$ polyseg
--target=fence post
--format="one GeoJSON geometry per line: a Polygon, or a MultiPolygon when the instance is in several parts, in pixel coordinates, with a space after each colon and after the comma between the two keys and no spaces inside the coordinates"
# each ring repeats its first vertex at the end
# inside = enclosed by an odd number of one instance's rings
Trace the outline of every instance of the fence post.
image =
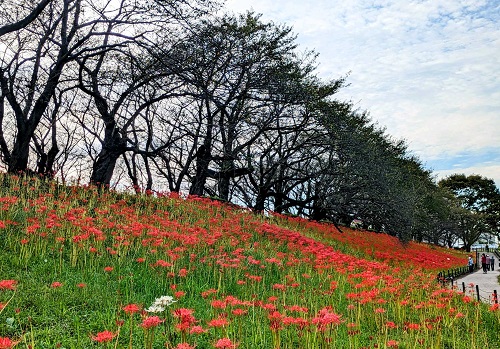
{"type": "Polygon", "coordinates": [[[495,304],[498,304],[498,300],[497,291],[495,290],[493,291],[495,304]]]}
{"type": "Polygon", "coordinates": [[[477,299],[479,301],[480,301],[479,288],[480,287],[476,284],[477,299]]]}
{"type": "Polygon", "coordinates": [[[466,291],[465,285],[465,282],[462,282],[462,287],[464,295],[466,291]]]}

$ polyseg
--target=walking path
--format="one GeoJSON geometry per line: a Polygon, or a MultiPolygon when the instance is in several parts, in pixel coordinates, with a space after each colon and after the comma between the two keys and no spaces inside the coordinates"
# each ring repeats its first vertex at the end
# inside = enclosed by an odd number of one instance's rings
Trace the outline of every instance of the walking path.
{"type": "Polygon", "coordinates": [[[477,299],[476,284],[479,288],[480,299],[485,302],[489,303],[493,303],[493,294],[495,289],[500,299],[500,284],[498,278],[500,275],[500,270],[496,265],[494,271],[488,271],[485,275],[482,270],[483,269],[479,269],[474,272],[460,277],[454,280],[454,284],[459,291],[463,291],[463,287],[462,283],[466,284],[465,285],[466,294],[469,295],[474,296],[474,299],[477,299]]]}

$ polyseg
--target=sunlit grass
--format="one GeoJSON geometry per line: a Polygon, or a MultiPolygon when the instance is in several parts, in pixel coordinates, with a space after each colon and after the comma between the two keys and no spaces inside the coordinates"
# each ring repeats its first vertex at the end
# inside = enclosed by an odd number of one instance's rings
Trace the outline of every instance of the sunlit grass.
{"type": "Polygon", "coordinates": [[[31,179],[3,176],[0,197],[0,347],[65,348],[267,348],[499,348],[499,311],[454,290],[442,289],[436,281],[437,271],[464,265],[467,258],[459,252],[413,243],[405,245],[387,235],[343,229],[342,233],[330,225],[278,216],[263,218],[246,210],[199,198],[182,199],[175,195],[156,197],[132,196],[110,192],[101,193],[95,188],[64,187],[31,179]],[[175,302],[154,308],[161,296],[171,296],[175,302]]]}

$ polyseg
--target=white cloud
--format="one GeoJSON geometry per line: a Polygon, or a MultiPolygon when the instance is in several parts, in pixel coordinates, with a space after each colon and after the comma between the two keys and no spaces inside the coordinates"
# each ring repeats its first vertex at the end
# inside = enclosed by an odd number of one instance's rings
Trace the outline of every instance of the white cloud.
{"type": "MultiPolygon", "coordinates": [[[[368,110],[373,118],[394,137],[406,139],[412,149],[424,162],[484,148],[500,149],[500,4],[495,0],[355,0],[347,2],[288,0],[230,0],[226,2],[230,9],[240,12],[252,8],[263,15],[263,19],[291,25],[298,36],[298,42],[303,49],[315,49],[319,54],[319,75],[325,78],[338,78],[351,71],[347,82],[351,84],[340,93],[340,98],[352,100],[359,108],[368,110]]],[[[500,179],[500,167],[486,164],[463,170],[478,171],[485,170],[484,175],[500,179]]]]}

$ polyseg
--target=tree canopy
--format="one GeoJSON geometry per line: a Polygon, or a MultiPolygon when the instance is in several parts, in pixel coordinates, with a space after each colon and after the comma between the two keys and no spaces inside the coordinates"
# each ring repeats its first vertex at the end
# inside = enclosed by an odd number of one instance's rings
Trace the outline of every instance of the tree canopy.
{"type": "Polygon", "coordinates": [[[338,225],[362,222],[363,227],[410,239],[452,245],[460,238],[469,248],[486,225],[490,231],[499,231],[499,209],[498,190],[492,181],[478,176],[453,176],[436,184],[430,171],[410,152],[406,143],[391,136],[371,119],[369,114],[338,98],[338,92],[345,86],[348,76],[339,76],[325,82],[317,76],[315,51],[301,51],[291,27],[263,21],[260,15],[250,12],[238,15],[217,15],[220,2],[197,0],[170,1],[156,0],[110,2],[102,0],[29,1],[8,2],[0,11],[0,42],[5,51],[0,59],[0,160],[5,170],[12,173],[36,174],[68,183],[76,182],[148,193],[172,191],[201,196],[207,195],[249,207],[258,212],[269,211],[331,221],[338,225]]]}
{"type": "Polygon", "coordinates": [[[471,245],[478,240],[482,234],[487,234],[498,235],[500,231],[500,192],[493,180],[477,175],[454,174],[440,181],[438,186],[448,189],[455,196],[455,208],[457,219],[457,226],[460,238],[464,243],[465,247],[469,250],[471,245]]]}

